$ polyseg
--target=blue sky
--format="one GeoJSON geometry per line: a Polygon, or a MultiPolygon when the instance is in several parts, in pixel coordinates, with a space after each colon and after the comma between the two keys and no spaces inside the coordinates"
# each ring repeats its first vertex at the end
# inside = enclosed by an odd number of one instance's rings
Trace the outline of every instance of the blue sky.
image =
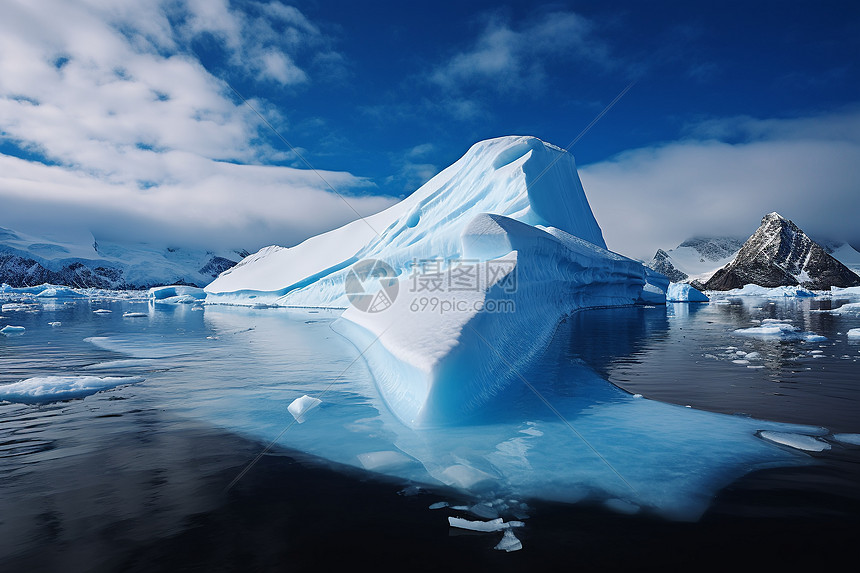
{"type": "Polygon", "coordinates": [[[611,249],[644,259],[695,234],[749,235],[765,213],[776,209],[812,233],[859,242],[860,193],[856,166],[860,160],[860,8],[852,2],[334,2],[326,0],[287,2],[45,0],[37,9],[28,2],[8,2],[0,33],[0,226],[45,233],[84,227],[100,236],[255,249],[270,243],[290,244],[355,217],[234,92],[234,88],[363,215],[387,206],[460,157],[476,140],[524,133],[564,147],[627,85],[636,84],[572,149],[590,201],[611,249]]]}

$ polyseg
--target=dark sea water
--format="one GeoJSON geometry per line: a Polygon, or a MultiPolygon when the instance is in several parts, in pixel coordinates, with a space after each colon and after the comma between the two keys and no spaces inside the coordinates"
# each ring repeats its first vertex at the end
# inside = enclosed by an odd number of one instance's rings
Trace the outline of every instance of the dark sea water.
{"type": "Polygon", "coordinates": [[[847,338],[847,329],[860,327],[860,316],[819,312],[820,302],[808,299],[741,298],[714,303],[583,311],[564,321],[541,362],[522,374],[566,416],[575,436],[522,387],[512,387],[489,418],[457,429],[418,432],[402,428],[385,409],[355,348],[331,329],[336,313],[166,305],[114,298],[48,301],[17,297],[32,307],[2,312],[0,323],[26,326],[24,334],[0,337],[0,386],[39,376],[137,376],[145,379],[73,400],[36,404],[0,403],[0,571],[266,571],[372,567],[376,570],[517,570],[556,566],[588,570],[662,567],[706,570],[745,567],[827,568],[852,554],[860,520],[860,447],[840,442],[834,436],[860,432],[860,342],[847,338]],[[487,519],[475,514],[474,504],[488,498],[438,483],[434,466],[455,460],[491,471],[478,458],[502,464],[527,437],[532,474],[509,473],[510,518],[526,523],[516,533],[524,549],[511,553],[494,550],[500,536],[450,528],[447,516],[487,519]],[[758,420],[803,425],[830,448],[809,453],[721,433],[758,420]],[[628,493],[577,439],[587,440],[641,495],[641,510],[628,514],[629,503],[607,503],[628,493]],[[293,424],[285,406],[301,394],[321,394],[324,403],[304,425],[293,424]],[[404,464],[367,471],[355,454],[393,450],[409,454],[404,464]],[[789,336],[759,336],[734,332],[766,324],[769,319],[793,325],[789,336]],[[731,473],[718,467],[730,455],[718,448],[732,440],[743,448],[731,473]],[[611,428],[631,423],[630,415],[644,424],[638,432],[611,428]],[[439,501],[473,510],[428,509],[439,501]],[[567,446],[581,456],[581,465],[563,457],[567,446]],[[562,502],[572,489],[582,493],[578,503],[562,502]],[[146,314],[141,317],[122,317],[127,310],[146,314]],[[667,427],[656,427],[665,411],[667,427]]]}

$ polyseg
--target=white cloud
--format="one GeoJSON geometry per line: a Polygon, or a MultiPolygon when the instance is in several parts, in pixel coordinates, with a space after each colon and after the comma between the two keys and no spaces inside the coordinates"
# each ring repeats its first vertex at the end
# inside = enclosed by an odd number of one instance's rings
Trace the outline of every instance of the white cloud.
{"type": "MultiPolygon", "coordinates": [[[[259,164],[289,156],[259,143],[261,121],[244,104],[235,101],[228,87],[179,47],[193,34],[211,33],[263,75],[285,84],[310,81],[288,52],[302,48],[304,40],[325,50],[319,31],[298,10],[277,3],[252,5],[271,16],[264,27],[262,17],[236,12],[225,2],[171,2],[163,4],[88,0],[77,2],[7,3],[0,25],[0,138],[32,153],[32,162],[0,154],[0,225],[22,230],[78,224],[102,234],[122,232],[140,239],[151,238],[253,248],[271,242],[289,243],[356,217],[350,208],[312,171],[259,164]],[[180,10],[186,17],[173,27],[166,10],[180,10]],[[259,35],[246,35],[252,27],[259,35]]],[[[323,177],[342,193],[368,186],[366,181],[346,173],[324,172],[323,177]]],[[[390,198],[353,197],[348,200],[364,215],[390,204],[390,198]]],[[[250,101],[279,128],[284,120],[264,102],[250,101]]]]}
{"type": "Polygon", "coordinates": [[[690,236],[751,235],[764,214],[775,211],[792,220],[812,236],[860,242],[860,191],[856,176],[860,158],[860,111],[847,111],[828,115],[790,119],[759,120],[746,118],[707,122],[690,129],[691,133],[718,135],[732,142],[714,138],[693,138],[626,152],[610,160],[583,167],[580,172],[585,190],[610,248],[626,255],[647,260],[660,248],[673,248],[690,236]]]}
{"type": "Polygon", "coordinates": [[[545,14],[518,27],[496,17],[491,18],[470,48],[454,55],[445,63],[434,70],[430,76],[431,81],[445,89],[456,91],[477,83],[501,92],[540,89],[546,77],[545,60],[560,59],[587,61],[603,67],[611,65],[606,46],[591,33],[592,27],[591,22],[579,15],[571,12],[558,11],[545,14]]]}

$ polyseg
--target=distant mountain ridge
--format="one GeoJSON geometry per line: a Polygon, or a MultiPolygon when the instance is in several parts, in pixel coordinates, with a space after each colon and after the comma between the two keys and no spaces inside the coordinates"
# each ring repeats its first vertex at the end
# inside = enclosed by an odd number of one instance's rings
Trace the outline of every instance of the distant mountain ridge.
{"type": "Polygon", "coordinates": [[[90,236],[91,241],[84,241],[84,236],[72,241],[60,241],[29,235],[0,227],[0,282],[17,288],[48,283],[81,288],[138,289],[167,284],[180,284],[203,287],[224,271],[232,267],[248,253],[244,251],[214,252],[200,249],[176,248],[161,248],[144,244],[122,244],[114,242],[98,241],[90,236]]]}
{"type": "Polygon", "coordinates": [[[860,276],[832,256],[820,245],[811,239],[796,225],[775,212],[764,215],[760,226],[741,248],[734,260],[719,270],[702,285],[706,290],[728,290],[742,287],[747,283],[766,287],[793,286],[797,285],[814,290],[826,290],[833,286],[844,287],[860,285],[860,276]]]}
{"type": "Polygon", "coordinates": [[[659,248],[647,266],[669,277],[672,282],[690,282],[694,280],[705,281],[717,270],[733,259],[736,254],[744,243],[744,239],[736,237],[695,237],[686,240],[675,248],[668,251],[659,248]]]}

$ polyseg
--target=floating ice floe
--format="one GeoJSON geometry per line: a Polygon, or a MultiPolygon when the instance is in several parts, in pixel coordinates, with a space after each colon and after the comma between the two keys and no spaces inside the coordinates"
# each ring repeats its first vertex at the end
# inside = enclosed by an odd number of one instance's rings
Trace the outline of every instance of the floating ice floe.
{"type": "Polygon", "coordinates": [[[827,312],[831,314],[844,315],[856,314],[860,314],[860,302],[854,302],[845,304],[836,309],[821,312],[827,312]]]}
{"type": "Polygon", "coordinates": [[[23,403],[43,403],[80,398],[108,389],[122,385],[142,382],[145,379],[138,377],[106,377],[84,376],[44,376],[31,378],[18,382],[0,386],[0,400],[23,403]]]}
{"type": "Polygon", "coordinates": [[[759,326],[734,330],[735,334],[765,338],[777,338],[799,340],[805,340],[809,342],[821,341],[826,340],[826,337],[810,332],[802,332],[796,327],[786,321],[775,319],[763,319],[759,326]]]}
{"type": "Polygon", "coordinates": [[[298,423],[303,423],[305,420],[304,416],[311,410],[317,407],[321,404],[321,400],[305,395],[296,399],[288,406],[288,410],[293,416],[298,423]]]}
{"type": "Polygon", "coordinates": [[[121,315],[125,318],[129,318],[148,317],[147,313],[139,312],[126,312],[121,315]]]}
{"type": "Polygon", "coordinates": [[[52,327],[58,327],[62,326],[62,322],[60,321],[51,321],[53,322],[48,322],[48,325],[52,327]]]}
{"type": "Polygon", "coordinates": [[[847,287],[843,288],[832,286],[830,290],[831,296],[860,296],[860,286],[851,287],[847,287]]]}
{"type": "Polygon", "coordinates": [[[739,289],[733,289],[719,293],[725,296],[753,296],[771,298],[802,297],[814,297],[817,293],[799,286],[764,287],[754,284],[748,284],[739,289]]]}
{"type": "Polygon", "coordinates": [[[37,298],[84,298],[84,296],[73,290],[67,287],[57,286],[53,286],[43,290],[35,295],[37,298]]]}
{"type": "Polygon", "coordinates": [[[761,431],[760,436],[770,441],[804,451],[818,452],[830,449],[830,445],[820,440],[813,436],[792,433],[772,431],[761,431]]]}
{"type": "Polygon", "coordinates": [[[29,311],[39,307],[37,305],[21,303],[7,303],[2,305],[0,308],[2,312],[12,312],[29,311]]]}
{"type": "Polygon", "coordinates": [[[107,309],[98,309],[93,311],[94,314],[104,315],[105,314],[111,314],[112,312],[111,310],[107,309]]]}
{"type": "Polygon", "coordinates": [[[707,302],[710,300],[708,296],[686,283],[671,283],[666,292],[666,302],[707,302]]]}
{"type": "Polygon", "coordinates": [[[5,335],[20,334],[25,332],[26,328],[22,326],[8,325],[0,329],[0,333],[5,335]]]}
{"type": "Polygon", "coordinates": [[[839,433],[832,436],[835,440],[841,443],[860,446],[860,434],[852,433],[839,433]]]}
{"type": "Polygon", "coordinates": [[[860,339],[860,328],[852,328],[847,331],[847,338],[852,339],[860,339]]]}
{"type": "Polygon", "coordinates": [[[523,546],[520,540],[516,537],[511,529],[505,530],[502,538],[495,547],[496,550],[503,550],[507,552],[511,552],[521,550],[523,546]]]}
{"type": "Polygon", "coordinates": [[[505,522],[502,517],[487,521],[473,521],[457,517],[449,516],[448,520],[451,527],[479,532],[492,532],[501,531],[512,528],[523,527],[524,523],[520,521],[513,521],[505,522]]]}
{"type": "Polygon", "coordinates": [[[150,288],[148,292],[148,298],[153,301],[158,303],[177,304],[193,304],[201,301],[206,298],[206,293],[202,288],[179,285],[173,285],[150,288]]]}

